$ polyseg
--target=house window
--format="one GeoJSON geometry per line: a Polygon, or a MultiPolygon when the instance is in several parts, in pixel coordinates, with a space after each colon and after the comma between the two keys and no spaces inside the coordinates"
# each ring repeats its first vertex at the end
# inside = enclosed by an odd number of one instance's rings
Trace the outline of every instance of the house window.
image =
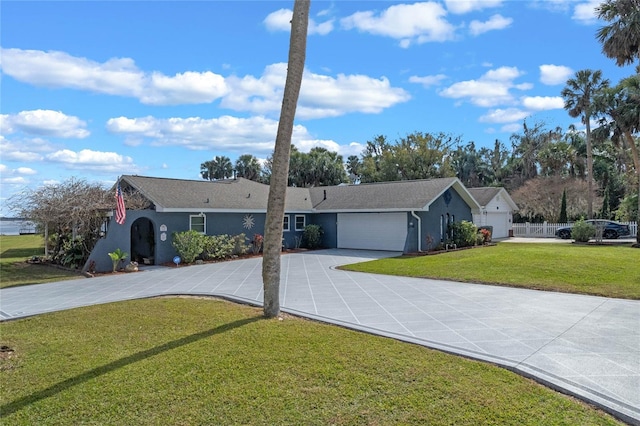
{"type": "Polygon", "coordinates": [[[283,221],[283,231],[290,231],[289,215],[285,215],[283,221]]]}
{"type": "Polygon", "coordinates": [[[206,226],[206,217],[203,213],[198,215],[191,215],[189,216],[190,220],[190,230],[194,230],[200,233],[205,234],[206,226]]]}
{"type": "Polygon", "coordinates": [[[441,215],[440,228],[440,241],[443,242],[444,242],[444,235],[445,223],[445,219],[444,215],[441,215]]]}
{"type": "Polygon", "coordinates": [[[295,230],[298,231],[303,231],[306,225],[306,217],[303,215],[296,215],[295,218],[295,230]]]}

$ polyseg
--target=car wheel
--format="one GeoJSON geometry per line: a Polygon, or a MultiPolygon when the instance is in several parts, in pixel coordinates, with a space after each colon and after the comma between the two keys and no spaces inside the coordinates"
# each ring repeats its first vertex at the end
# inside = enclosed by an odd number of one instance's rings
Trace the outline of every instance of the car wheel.
{"type": "Polygon", "coordinates": [[[616,231],[612,230],[605,230],[603,237],[605,239],[617,239],[618,237],[618,235],[616,231]]]}
{"type": "Polygon", "coordinates": [[[562,239],[567,239],[571,238],[571,234],[570,231],[566,230],[563,230],[559,232],[559,237],[562,239]]]}

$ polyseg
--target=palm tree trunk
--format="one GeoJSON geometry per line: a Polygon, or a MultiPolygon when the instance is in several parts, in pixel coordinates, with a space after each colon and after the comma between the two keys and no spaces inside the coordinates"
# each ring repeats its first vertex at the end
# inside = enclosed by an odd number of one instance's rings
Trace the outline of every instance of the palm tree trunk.
{"type": "Polygon", "coordinates": [[[591,135],[590,122],[590,115],[586,115],[586,139],[587,161],[587,175],[588,189],[587,200],[588,204],[587,209],[587,213],[588,219],[593,219],[593,163],[591,135]]]}
{"type": "Polygon", "coordinates": [[[279,291],[280,277],[280,258],[282,243],[283,222],[288,175],[291,140],[296,110],[302,79],[306,54],[306,45],[310,0],[295,0],[291,28],[290,43],[287,74],[280,117],[273,156],[265,229],[262,270],[264,297],[263,313],[266,318],[276,317],[280,311],[279,291]]]}

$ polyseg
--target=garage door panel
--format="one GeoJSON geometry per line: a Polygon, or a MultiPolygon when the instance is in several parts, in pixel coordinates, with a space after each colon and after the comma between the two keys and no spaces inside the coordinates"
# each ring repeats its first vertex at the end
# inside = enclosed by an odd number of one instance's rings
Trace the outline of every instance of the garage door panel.
{"type": "Polygon", "coordinates": [[[350,213],[338,214],[338,224],[337,228],[338,234],[338,248],[364,249],[375,250],[403,251],[407,235],[407,213],[350,213]]]}

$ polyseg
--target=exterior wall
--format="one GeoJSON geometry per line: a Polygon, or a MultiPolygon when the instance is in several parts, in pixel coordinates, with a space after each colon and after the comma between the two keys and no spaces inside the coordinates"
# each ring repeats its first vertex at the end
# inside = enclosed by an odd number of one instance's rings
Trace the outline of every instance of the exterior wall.
{"type": "MultiPolygon", "coordinates": [[[[430,205],[429,211],[420,211],[415,213],[421,218],[421,249],[425,251],[433,248],[446,240],[446,214],[454,218],[455,222],[459,222],[463,220],[472,221],[472,215],[471,208],[467,204],[454,189],[450,188],[448,193],[452,196],[447,204],[445,193],[441,196],[430,205]],[[445,219],[445,223],[441,224],[443,215],[445,219]]],[[[410,229],[406,252],[414,252],[418,250],[417,243],[417,223],[410,229]]],[[[415,218],[410,216],[410,221],[416,222],[415,218]]]]}
{"type": "Polygon", "coordinates": [[[320,214],[309,215],[308,218],[310,224],[315,224],[321,226],[323,231],[323,235],[322,244],[324,248],[337,248],[337,214],[333,213],[318,213],[320,214]]]}
{"type": "Polygon", "coordinates": [[[493,226],[493,238],[504,238],[509,235],[509,231],[512,227],[513,218],[512,217],[513,212],[508,202],[506,202],[505,197],[501,192],[496,195],[479,214],[473,214],[473,221],[476,226],[493,226]]]}
{"type": "MultiPolygon", "coordinates": [[[[152,258],[152,264],[162,264],[170,262],[177,254],[172,244],[172,233],[177,232],[183,232],[190,229],[190,215],[197,215],[197,212],[189,213],[159,213],[153,210],[128,210],[124,225],[118,225],[115,220],[111,220],[104,238],[100,239],[93,250],[83,270],[88,270],[91,265],[98,272],[112,271],[112,263],[108,254],[118,248],[130,254],[125,263],[137,259],[132,259],[133,251],[143,252],[144,250],[136,247],[136,232],[134,223],[141,218],[149,219],[153,228],[153,240],[151,244],[155,252],[152,258]]],[[[253,238],[254,234],[264,234],[264,228],[266,213],[206,213],[205,217],[206,235],[213,235],[227,234],[232,235],[245,234],[248,245],[253,238]]],[[[302,231],[295,232],[295,214],[288,214],[290,218],[290,231],[283,232],[284,243],[285,247],[291,248],[295,246],[295,236],[302,237],[302,231]]],[[[335,240],[335,230],[332,237],[331,232],[325,235],[325,241],[335,240]]],[[[305,224],[314,223],[310,221],[310,215],[305,215],[305,224]]],[[[327,233],[329,226],[318,222],[327,233]]]]}

